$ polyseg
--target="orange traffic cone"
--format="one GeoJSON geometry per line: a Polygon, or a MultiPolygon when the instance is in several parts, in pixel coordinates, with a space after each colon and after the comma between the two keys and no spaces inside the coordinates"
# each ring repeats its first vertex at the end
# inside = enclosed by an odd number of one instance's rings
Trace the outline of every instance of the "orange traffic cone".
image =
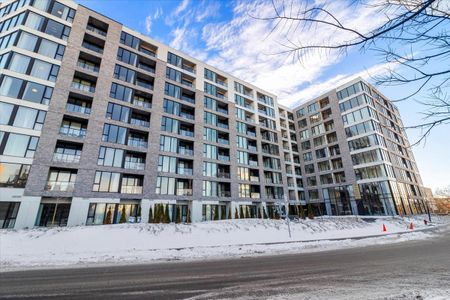
{"type": "Polygon", "coordinates": [[[382,228],[384,233],[385,231],[386,233],[387,229],[385,225],[384,223],[382,228]]]}
{"type": "Polygon", "coordinates": [[[414,226],[412,222],[411,221],[409,228],[411,230],[415,229],[414,228],[414,226]]]}

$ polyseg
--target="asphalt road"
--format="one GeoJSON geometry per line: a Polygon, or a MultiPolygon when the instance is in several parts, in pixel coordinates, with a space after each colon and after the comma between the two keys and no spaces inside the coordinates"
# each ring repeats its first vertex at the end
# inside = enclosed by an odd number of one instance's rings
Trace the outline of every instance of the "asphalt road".
{"type": "Polygon", "coordinates": [[[315,253],[271,256],[200,262],[179,262],[143,265],[50,270],[40,270],[0,273],[0,299],[174,299],[228,299],[232,298],[257,299],[423,299],[419,296],[440,296],[444,299],[450,299],[450,232],[447,228],[431,239],[411,241],[393,244],[315,253]]]}

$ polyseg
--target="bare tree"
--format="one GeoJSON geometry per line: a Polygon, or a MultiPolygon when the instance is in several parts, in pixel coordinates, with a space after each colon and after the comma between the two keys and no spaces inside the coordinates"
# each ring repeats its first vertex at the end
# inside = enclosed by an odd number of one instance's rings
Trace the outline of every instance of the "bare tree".
{"type": "Polygon", "coordinates": [[[450,120],[450,104],[448,93],[450,85],[450,0],[389,0],[329,1],[319,2],[303,0],[271,0],[273,11],[271,15],[261,16],[251,14],[254,18],[271,22],[273,26],[271,34],[276,31],[284,37],[281,43],[285,50],[280,53],[290,55],[301,62],[312,53],[328,53],[337,52],[340,56],[355,48],[361,51],[374,51],[387,66],[387,72],[383,75],[374,76],[375,83],[379,85],[406,85],[405,91],[410,91],[400,98],[392,101],[402,101],[412,99],[423,92],[428,96],[418,102],[423,103],[425,110],[423,123],[405,127],[405,129],[413,128],[422,130],[422,136],[418,142],[423,141],[436,126],[448,124],[450,120]],[[370,10],[372,18],[366,21],[375,23],[365,31],[352,24],[352,20],[343,18],[340,9],[351,9],[356,13],[370,10]],[[299,38],[303,30],[314,31],[318,36],[323,32],[331,32],[333,38],[306,40],[299,38]]]}

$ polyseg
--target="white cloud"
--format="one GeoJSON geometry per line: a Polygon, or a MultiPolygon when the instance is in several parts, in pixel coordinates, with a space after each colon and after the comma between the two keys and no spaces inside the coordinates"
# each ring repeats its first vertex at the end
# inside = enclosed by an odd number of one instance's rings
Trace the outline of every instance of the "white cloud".
{"type": "MultiPolygon", "coordinates": [[[[339,62],[342,58],[338,53],[332,53],[321,51],[311,53],[301,56],[302,64],[292,56],[278,54],[286,50],[282,43],[288,39],[296,43],[318,43],[347,40],[354,38],[352,34],[339,31],[315,29],[317,30],[306,30],[286,33],[287,27],[280,27],[271,33],[275,22],[258,20],[249,16],[264,16],[273,15],[273,8],[270,0],[260,0],[256,4],[245,1],[239,1],[234,8],[233,18],[228,22],[217,23],[204,26],[202,36],[209,51],[213,50],[219,54],[210,57],[209,63],[238,77],[248,81],[279,96],[279,100],[287,105],[296,101],[301,88],[306,83],[310,83],[317,80],[327,68],[339,62]]],[[[334,12],[339,19],[349,26],[366,32],[378,25],[382,20],[373,18],[374,9],[367,8],[356,12],[349,8],[342,5],[341,1],[331,2],[328,9],[334,12]]],[[[297,9],[294,2],[293,12],[297,9]]]]}
{"type": "Polygon", "coordinates": [[[147,34],[151,33],[152,21],[152,15],[151,17],[150,15],[146,17],[145,22],[145,26],[146,32],[147,34]]]}
{"type": "Polygon", "coordinates": [[[154,15],[148,15],[146,18],[144,23],[146,32],[148,34],[150,34],[152,29],[153,21],[158,19],[162,16],[163,12],[162,8],[160,7],[158,7],[154,13],[152,14],[154,15]]]}
{"type": "Polygon", "coordinates": [[[188,7],[189,1],[190,0],[183,0],[181,4],[174,10],[173,16],[177,16],[181,13],[188,7]]]}

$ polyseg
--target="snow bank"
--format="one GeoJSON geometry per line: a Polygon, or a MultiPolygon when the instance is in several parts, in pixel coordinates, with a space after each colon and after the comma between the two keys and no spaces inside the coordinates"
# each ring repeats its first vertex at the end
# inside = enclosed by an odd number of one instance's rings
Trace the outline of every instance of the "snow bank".
{"type": "MultiPolygon", "coordinates": [[[[422,217],[403,218],[391,217],[362,218],[350,216],[348,217],[327,217],[290,222],[291,238],[289,238],[287,223],[282,220],[243,219],[206,222],[191,224],[128,224],[93,226],[52,228],[39,228],[24,230],[14,230],[0,231],[0,267],[2,271],[28,268],[76,265],[122,263],[135,263],[165,260],[208,258],[217,258],[239,255],[270,254],[289,251],[312,251],[398,241],[398,236],[374,239],[329,241],[332,239],[362,237],[384,234],[381,225],[386,224],[388,234],[410,231],[407,226],[413,221],[415,232],[426,227],[422,217]],[[263,244],[289,242],[285,244],[263,244]]],[[[409,237],[402,236],[401,239],[411,239],[427,237],[425,233],[417,232],[409,237]]]]}

